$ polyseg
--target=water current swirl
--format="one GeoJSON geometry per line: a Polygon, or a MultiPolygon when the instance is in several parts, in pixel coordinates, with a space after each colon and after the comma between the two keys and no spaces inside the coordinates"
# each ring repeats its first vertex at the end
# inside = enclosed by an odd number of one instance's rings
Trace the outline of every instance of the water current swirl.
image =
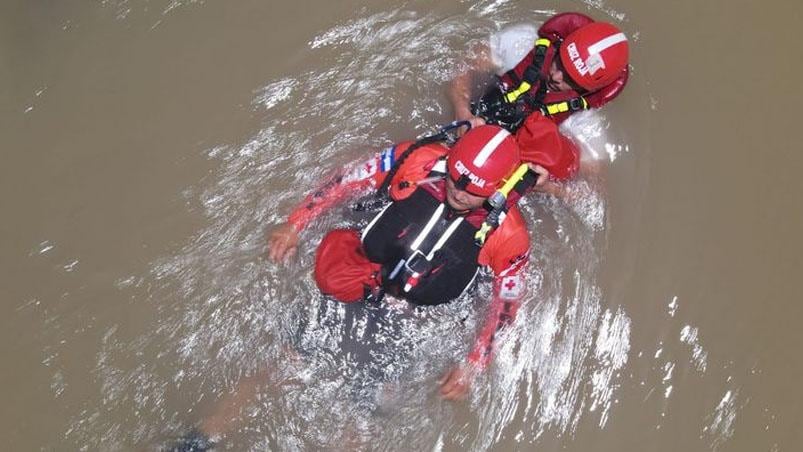
{"type": "MultiPolygon", "coordinates": [[[[90,449],[152,443],[179,435],[208,412],[216,400],[246,376],[266,374],[264,387],[245,413],[245,422],[226,442],[233,449],[305,450],[350,445],[378,450],[461,449],[484,450],[504,441],[532,443],[547,431],[570,436],[585,417],[604,428],[615,404],[623,367],[629,360],[631,319],[615,301],[605,300],[596,280],[606,252],[608,220],[602,179],[594,176],[569,184],[570,200],[567,204],[532,194],[523,204],[533,243],[528,278],[529,295],[513,327],[506,331],[493,366],[475,384],[467,405],[441,401],[435,393],[438,378],[450,365],[464,357],[483,314],[490,290],[487,277],[473,295],[445,306],[412,312],[399,303],[358,312],[322,298],[309,274],[315,246],[327,230],[365,220],[344,209],[337,209],[304,231],[298,257],[284,267],[265,260],[265,230],[282,220],[304,193],[340,166],[360,159],[396,141],[424,133],[450,118],[441,90],[457,66],[465,43],[521,16],[517,2],[481,1],[468,6],[464,14],[450,15],[412,6],[373,12],[366,11],[315,36],[307,45],[324,70],[309,70],[268,81],[254,92],[253,109],[265,125],[242,144],[223,144],[203,150],[216,169],[182,193],[188,207],[203,216],[205,224],[177,253],[154,262],[150,273],[119,281],[121,292],[132,286],[146,289],[154,320],[140,330],[112,327],[106,332],[94,369],[105,403],[85,409],[73,419],[68,436],[90,449]],[[348,343],[347,336],[360,337],[375,344],[369,357],[348,343]],[[141,422],[144,411],[161,419],[159,423],[141,422]]],[[[587,161],[605,162],[630,149],[626,142],[610,142],[605,113],[588,113],[571,120],[563,129],[582,143],[587,161]]],[[[539,23],[555,12],[546,10],[525,11],[539,23]]]]}

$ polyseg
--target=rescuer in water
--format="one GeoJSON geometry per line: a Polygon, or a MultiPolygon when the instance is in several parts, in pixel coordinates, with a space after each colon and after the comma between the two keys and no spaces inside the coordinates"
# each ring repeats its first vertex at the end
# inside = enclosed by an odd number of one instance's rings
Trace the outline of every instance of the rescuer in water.
{"type": "Polygon", "coordinates": [[[269,237],[269,257],[279,262],[294,254],[299,242],[299,234],[309,222],[352,193],[363,192],[366,187],[388,187],[391,202],[361,231],[350,229],[334,230],[325,236],[316,252],[315,279],[322,292],[346,303],[360,302],[366,299],[380,299],[385,293],[421,305],[435,305],[452,301],[472,285],[481,267],[489,267],[494,276],[492,301],[485,321],[465,362],[452,369],[442,380],[440,394],[447,399],[463,398],[475,374],[487,366],[492,356],[498,331],[513,321],[524,294],[522,271],[528,261],[529,237],[525,223],[515,203],[519,196],[516,185],[526,176],[533,177],[522,162],[516,141],[510,133],[501,127],[487,125],[470,130],[451,149],[439,143],[425,144],[408,153],[412,143],[402,143],[369,160],[343,176],[337,177],[306,198],[269,237]]]}
{"type": "Polygon", "coordinates": [[[475,126],[486,123],[499,124],[514,132],[532,112],[540,112],[559,124],[574,112],[602,106],[620,94],[628,79],[629,44],[625,35],[614,24],[598,22],[583,14],[570,12],[555,15],[537,29],[532,24],[521,24],[509,26],[491,35],[489,40],[475,45],[463,69],[450,83],[448,94],[457,120],[468,120],[475,126]],[[481,99],[473,103],[472,81],[475,74],[494,74],[497,82],[481,99]]]}
{"type": "MultiPolygon", "coordinates": [[[[564,187],[555,181],[573,178],[578,171],[580,151],[572,140],[558,132],[557,126],[575,112],[602,106],[620,94],[628,79],[629,44],[625,35],[615,25],[595,21],[588,16],[578,13],[561,13],[550,18],[538,29],[530,24],[512,25],[492,34],[488,41],[476,44],[462,71],[450,82],[448,93],[457,121],[468,121],[474,126],[488,123],[500,125],[516,133],[522,153],[538,153],[551,147],[550,159],[547,163],[532,158],[531,169],[540,175],[535,189],[561,198],[565,197],[564,187]],[[473,102],[472,82],[476,74],[495,75],[496,83],[477,101],[473,102]],[[553,173],[548,166],[556,164],[556,159],[560,160],[561,174],[553,173]],[[554,125],[547,124],[543,118],[549,118],[554,125]]],[[[595,168],[589,167],[590,172],[596,172],[595,168]]]]}
{"type": "MultiPolygon", "coordinates": [[[[514,136],[499,126],[485,125],[470,130],[461,137],[451,149],[436,139],[400,143],[333,177],[305,198],[284,222],[268,235],[269,260],[284,261],[296,253],[300,240],[299,234],[308,224],[333,207],[370,189],[388,197],[389,203],[362,229],[336,229],[325,235],[316,252],[314,274],[315,280],[322,293],[344,303],[382,303],[385,295],[406,300],[416,306],[431,306],[452,301],[472,287],[482,267],[488,267],[493,275],[493,295],[487,314],[466,359],[447,372],[440,381],[439,394],[447,400],[464,399],[474,378],[491,362],[501,330],[513,322],[525,294],[523,274],[529,259],[529,234],[516,202],[536,178],[524,163],[514,136]]],[[[237,388],[220,401],[215,412],[172,447],[179,451],[202,451],[211,448],[214,440],[230,431],[240,412],[255,396],[266,375],[258,374],[240,381],[237,388]]]]}

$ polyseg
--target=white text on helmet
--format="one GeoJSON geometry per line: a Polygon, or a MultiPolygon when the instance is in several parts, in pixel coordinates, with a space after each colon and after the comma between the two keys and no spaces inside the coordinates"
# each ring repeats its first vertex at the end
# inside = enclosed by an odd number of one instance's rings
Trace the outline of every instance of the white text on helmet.
{"type": "Polygon", "coordinates": [[[567,47],[567,51],[572,63],[578,71],[580,75],[584,76],[588,71],[588,69],[580,56],[579,52],[577,49],[576,43],[572,42],[567,47]]]}
{"type": "Polygon", "coordinates": [[[465,166],[461,160],[458,160],[455,164],[455,168],[459,174],[467,176],[473,185],[483,188],[486,183],[485,179],[478,176],[474,174],[465,166]]]}

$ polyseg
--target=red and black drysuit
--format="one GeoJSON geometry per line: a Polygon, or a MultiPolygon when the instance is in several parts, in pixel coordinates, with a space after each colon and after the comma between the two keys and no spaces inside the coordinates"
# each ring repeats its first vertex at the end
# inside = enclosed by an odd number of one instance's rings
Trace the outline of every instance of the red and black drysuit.
{"type": "Polygon", "coordinates": [[[538,30],[538,37],[550,40],[551,46],[539,49],[537,45],[512,69],[499,77],[497,87],[482,99],[488,99],[498,96],[498,92],[507,93],[519,87],[521,82],[527,78],[534,80],[531,87],[516,103],[516,108],[521,111],[522,118],[535,111],[540,111],[559,125],[574,112],[591,108],[600,108],[620,94],[628,80],[629,70],[626,65],[619,77],[609,84],[590,93],[581,94],[574,90],[553,92],[546,89],[546,82],[549,78],[549,70],[553,60],[560,62],[559,49],[563,40],[579,28],[594,22],[592,18],[583,14],[570,12],[555,15],[544,23],[538,30]],[[528,77],[528,72],[533,74],[528,77]]]}
{"type": "MultiPolygon", "coordinates": [[[[482,208],[462,214],[452,211],[446,203],[445,179],[436,176],[445,174],[445,158],[448,148],[439,144],[429,144],[416,149],[400,166],[390,185],[391,202],[361,231],[348,229],[332,231],[324,237],[316,253],[315,279],[322,292],[344,302],[357,302],[381,286],[386,292],[422,305],[433,305],[450,301],[460,295],[472,282],[480,267],[488,266],[494,273],[493,296],[488,315],[469,355],[469,362],[484,367],[491,358],[495,336],[499,329],[513,321],[524,293],[524,284],[521,273],[528,261],[529,239],[525,223],[518,209],[513,205],[497,229],[490,234],[481,248],[474,244],[474,233],[480,226],[488,212],[482,208]]],[[[288,221],[300,232],[313,219],[351,194],[380,186],[396,160],[412,143],[406,142],[388,149],[329,182],[306,198],[291,214],[288,221]]]]}

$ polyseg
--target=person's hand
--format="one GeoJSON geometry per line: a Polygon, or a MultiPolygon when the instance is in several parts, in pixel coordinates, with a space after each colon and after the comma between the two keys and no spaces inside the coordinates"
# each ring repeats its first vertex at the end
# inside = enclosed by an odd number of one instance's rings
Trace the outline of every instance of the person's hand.
{"type": "Polygon", "coordinates": [[[534,190],[540,192],[552,195],[560,199],[565,199],[566,195],[565,191],[561,185],[549,179],[550,174],[548,170],[542,166],[528,161],[528,167],[538,175],[538,178],[534,187],[534,190]]]}
{"type": "MultiPolygon", "coordinates": [[[[486,124],[486,122],[483,118],[473,115],[470,111],[466,109],[466,110],[459,112],[455,116],[455,121],[467,121],[471,124],[471,128],[475,128],[486,124]]],[[[462,126],[457,132],[458,136],[461,136],[469,130],[463,127],[462,126]]]]}
{"type": "MultiPolygon", "coordinates": [[[[457,108],[454,117],[454,121],[468,121],[472,129],[480,126],[485,125],[485,120],[477,116],[472,115],[470,110],[467,108],[457,108]]],[[[457,130],[457,136],[461,136],[469,130],[465,127],[461,127],[461,128],[457,130]]]]}
{"type": "Polygon", "coordinates": [[[474,377],[475,372],[473,367],[467,367],[463,365],[457,365],[451,369],[448,373],[444,375],[440,381],[440,394],[443,399],[455,401],[464,399],[467,395],[474,377]]]}
{"type": "Polygon", "coordinates": [[[268,241],[268,255],[269,259],[276,262],[285,260],[292,256],[296,253],[299,240],[299,235],[294,226],[289,223],[283,223],[277,227],[269,234],[268,241]]]}
{"type": "Polygon", "coordinates": [[[486,120],[480,117],[471,115],[470,117],[462,119],[460,120],[465,120],[467,121],[471,124],[472,128],[475,128],[486,124],[486,120]]]}
{"type": "Polygon", "coordinates": [[[530,169],[538,175],[534,188],[538,190],[544,187],[547,183],[549,179],[550,173],[546,168],[540,165],[530,162],[526,163],[530,169]]]}

